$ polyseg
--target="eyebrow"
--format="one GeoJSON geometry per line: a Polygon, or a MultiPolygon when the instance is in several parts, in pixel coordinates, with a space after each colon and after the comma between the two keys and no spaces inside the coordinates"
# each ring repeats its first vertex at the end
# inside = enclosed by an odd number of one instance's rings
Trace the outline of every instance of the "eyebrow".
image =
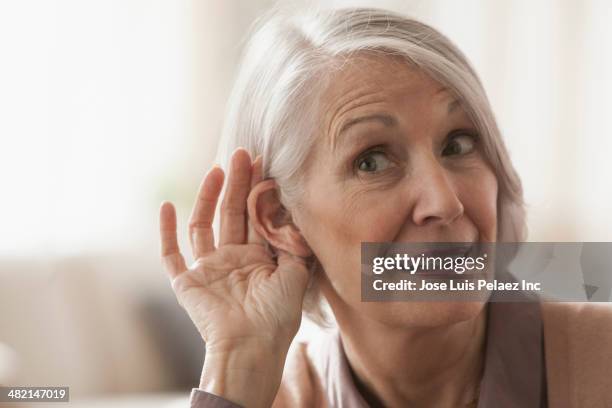
{"type": "Polygon", "coordinates": [[[453,99],[449,104],[447,108],[447,114],[451,114],[457,108],[461,105],[461,102],[457,99],[453,99]]]}
{"type": "MultiPolygon", "coordinates": [[[[378,122],[382,123],[386,127],[392,127],[397,125],[397,120],[392,116],[385,114],[378,113],[354,118],[349,120],[345,123],[342,126],[338,133],[338,136],[342,135],[345,132],[351,127],[360,123],[369,122],[378,122]]],[[[455,111],[460,105],[461,107],[461,103],[458,99],[454,99],[447,105],[447,115],[449,115],[455,111]]]]}
{"type": "MultiPolygon", "coordinates": [[[[455,96],[449,103],[447,107],[447,115],[450,115],[455,109],[461,105],[461,101],[457,98],[455,96]]],[[[449,91],[447,87],[441,87],[436,93],[436,95],[440,93],[448,92],[449,91]]]]}
{"type": "Polygon", "coordinates": [[[339,132],[338,133],[339,135],[347,131],[351,127],[359,123],[368,122],[380,122],[387,127],[391,127],[397,124],[397,122],[395,118],[389,115],[383,114],[373,114],[354,118],[343,124],[339,132]]]}

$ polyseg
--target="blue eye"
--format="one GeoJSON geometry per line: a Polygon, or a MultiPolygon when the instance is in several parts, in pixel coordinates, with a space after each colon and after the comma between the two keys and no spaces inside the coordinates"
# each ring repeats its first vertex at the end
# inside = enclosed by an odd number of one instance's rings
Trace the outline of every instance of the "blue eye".
{"type": "Polygon", "coordinates": [[[442,152],[442,156],[458,155],[462,155],[467,154],[473,151],[475,147],[476,143],[476,138],[474,135],[463,133],[452,137],[444,148],[442,152]]]}
{"type": "Polygon", "coordinates": [[[368,172],[376,172],[384,170],[390,165],[390,161],[385,153],[377,151],[373,151],[365,154],[360,157],[356,160],[356,167],[359,171],[368,172]]]}

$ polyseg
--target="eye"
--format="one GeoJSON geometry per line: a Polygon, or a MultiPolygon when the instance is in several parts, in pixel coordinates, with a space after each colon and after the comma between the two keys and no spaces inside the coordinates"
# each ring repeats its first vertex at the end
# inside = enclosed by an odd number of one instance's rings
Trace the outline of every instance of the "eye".
{"type": "Polygon", "coordinates": [[[477,139],[475,135],[467,133],[459,133],[451,136],[448,142],[444,148],[442,152],[442,156],[460,155],[464,155],[469,153],[473,151],[475,147],[477,139]]]}
{"type": "Polygon", "coordinates": [[[355,166],[358,171],[367,172],[378,172],[384,170],[390,166],[391,162],[385,153],[378,151],[371,151],[367,152],[358,158],[355,162],[355,166]]]}

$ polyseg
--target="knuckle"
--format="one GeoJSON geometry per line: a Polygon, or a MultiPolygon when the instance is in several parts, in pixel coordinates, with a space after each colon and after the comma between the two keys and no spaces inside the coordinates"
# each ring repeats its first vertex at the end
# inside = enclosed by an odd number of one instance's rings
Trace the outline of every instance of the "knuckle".
{"type": "Polygon", "coordinates": [[[217,200],[217,195],[205,194],[203,194],[198,197],[199,202],[205,205],[212,205],[216,204],[217,200]]]}
{"type": "Polygon", "coordinates": [[[198,221],[194,220],[189,223],[189,229],[191,230],[200,229],[211,229],[212,225],[212,223],[208,221],[196,220],[198,221]]]}
{"type": "Polygon", "coordinates": [[[242,215],[244,212],[244,207],[239,205],[229,203],[225,203],[221,208],[221,213],[225,215],[233,216],[242,215]]]}

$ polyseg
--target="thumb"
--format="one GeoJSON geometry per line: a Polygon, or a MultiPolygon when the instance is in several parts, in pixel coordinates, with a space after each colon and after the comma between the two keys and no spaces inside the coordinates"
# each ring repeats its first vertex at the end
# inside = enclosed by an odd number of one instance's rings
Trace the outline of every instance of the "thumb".
{"type": "Polygon", "coordinates": [[[311,275],[304,258],[291,254],[283,250],[277,249],[277,257],[279,278],[285,287],[299,288],[303,294],[307,288],[311,275]]]}

